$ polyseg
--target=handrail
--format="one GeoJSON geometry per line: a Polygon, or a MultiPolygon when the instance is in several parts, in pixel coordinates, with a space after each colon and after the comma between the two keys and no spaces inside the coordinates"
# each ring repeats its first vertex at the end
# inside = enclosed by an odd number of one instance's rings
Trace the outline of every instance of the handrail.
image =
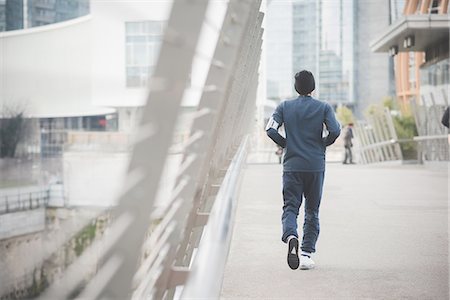
{"type": "Polygon", "coordinates": [[[25,211],[47,206],[50,196],[49,194],[50,190],[48,189],[41,190],[23,193],[0,195],[0,215],[21,211],[25,211]]]}
{"type": "Polygon", "coordinates": [[[245,137],[238,151],[234,157],[226,174],[222,185],[219,191],[210,215],[208,224],[201,240],[195,262],[192,268],[192,272],[182,293],[182,299],[218,299],[220,294],[224,271],[231,241],[233,223],[236,207],[239,176],[244,163],[247,152],[248,137],[245,137]]]}
{"type": "Polygon", "coordinates": [[[428,136],[417,136],[412,139],[415,141],[423,141],[432,140],[443,139],[447,139],[448,137],[448,135],[432,135],[428,136]]]}

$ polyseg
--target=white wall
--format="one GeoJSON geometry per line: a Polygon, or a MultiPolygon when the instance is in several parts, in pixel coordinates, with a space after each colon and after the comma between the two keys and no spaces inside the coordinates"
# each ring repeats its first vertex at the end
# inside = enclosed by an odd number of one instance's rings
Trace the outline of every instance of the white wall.
{"type": "Polygon", "coordinates": [[[0,89],[0,105],[18,105],[26,110],[27,114],[35,117],[92,115],[112,111],[93,106],[91,100],[91,40],[90,29],[92,25],[91,17],[87,16],[66,22],[28,29],[0,33],[0,68],[1,72],[0,89]]]}
{"type": "Polygon", "coordinates": [[[130,155],[124,152],[113,153],[97,152],[65,152],[63,160],[64,164],[64,191],[68,206],[89,206],[108,207],[116,204],[121,190],[121,186],[124,181],[129,161],[130,155]]]}
{"type": "Polygon", "coordinates": [[[16,212],[0,215],[0,240],[31,233],[41,231],[45,229],[45,209],[43,208],[36,209],[16,212]]]}
{"type": "Polygon", "coordinates": [[[126,88],[126,67],[125,60],[126,56],[125,35],[125,22],[130,21],[157,20],[164,21],[168,19],[172,1],[126,1],[112,0],[110,1],[91,1],[91,14],[93,17],[92,36],[93,40],[92,83],[92,92],[94,104],[108,106],[135,106],[144,105],[146,98],[147,88],[126,88]]]}
{"type": "Polygon", "coordinates": [[[125,41],[125,21],[160,20],[168,20],[172,1],[121,1],[117,0],[103,1],[92,0],[91,5],[91,15],[59,23],[27,29],[0,33],[0,105],[13,104],[26,108],[28,114],[35,117],[47,117],[93,115],[114,112],[109,107],[123,106],[128,107],[144,105],[147,92],[145,88],[126,88],[125,41]]]}
{"type": "MultiPolygon", "coordinates": [[[[68,206],[84,206],[107,207],[116,205],[121,193],[126,178],[130,154],[125,152],[79,152],[73,151],[64,153],[64,191],[68,206]]],[[[171,194],[182,157],[182,155],[178,154],[169,156],[162,176],[156,201],[157,206],[164,206],[171,194]]]]}

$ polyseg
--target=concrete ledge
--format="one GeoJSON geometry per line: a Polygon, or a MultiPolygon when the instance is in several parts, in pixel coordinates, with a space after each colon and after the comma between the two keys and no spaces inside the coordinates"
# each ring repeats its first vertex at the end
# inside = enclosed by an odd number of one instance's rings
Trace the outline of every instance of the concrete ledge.
{"type": "Polygon", "coordinates": [[[19,212],[17,212],[0,215],[0,240],[18,236],[35,232],[42,231],[45,229],[45,208],[40,208],[32,210],[19,212]]]}

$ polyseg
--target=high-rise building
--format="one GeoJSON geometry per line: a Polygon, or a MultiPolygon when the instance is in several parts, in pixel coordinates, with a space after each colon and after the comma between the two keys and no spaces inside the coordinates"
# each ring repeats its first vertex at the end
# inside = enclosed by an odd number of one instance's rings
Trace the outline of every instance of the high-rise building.
{"type": "Polygon", "coordinates": [[[354,26],[353,17],[355,6],[353,1],[346,1],[342,0],[336,1],[325,1],[321,0],[320,3],[320,56],[319,71],[320,75],[319,90],[319,94],[320,98],[327,101],[334,106],[344,105],[353,107],[358,99],[354,97],[353,88],[354,90],[354,26]]]}
{"type": "MultiPolygon", "coordinates": [[[[389,2],[373,0],[366,1],[342,0],[331,1],[317,0],[293,0],[293,47],[292,51],[294,72],[303,69],[311,70],[316,76],[316,96],[336,106],[345,105],[353,108],[357,115],[361,116],[366,108],[372,103],[378,103],[385,97],[393,94],[394,84],[393,67],[388,55],[384,53],[374,53],[370,50],[369,42],[379,31],[389,24],[389,2]]],[[[391,7],[391,11],[399,11],[395,7],[391,7]]]]}
{"type": "Polygon", "coordinates": [[[0,31],[7,31],[39,26],[51,24],[79,17],[89,13],[89,0],[3,0],[4,6],[0,0],[0,31]],[[2,26],[2,18],[4,21],[5,26],[2,26]]]}
{"type": "Polygon", "coordinates": [[[267,4],[266,23],[265,33],[266,37],[265,43],[266,59],[267,97],[278,100],[288,98],[294,96],[293,81],[293,66],[292,61],[293,57],[292,52],[293,48],[292,43],[292,1],[274,0],[267,4]]]}
{"type": "Polygon", "coordinates": [[[5,17],[4,15],[5,21],[5,30],[13,30],[22,29],[24,25],[23,8],[23,1],[11,0],[6,0],[5,5],[5,11],[4,9],[5,17]]]}
{"type": "Polygon", "coordinates": [[[333,51],[329,50],[322,50],[320,53],[320,61],[319,65],[320,71],[319,75],[320,99],[328,102],[333,105],[345,104],[349,105],[349,80],[344,76],[342,66],[343,68],[342,58],[333,51]]]}
{"type": "Polygon", "coordinates": [[[320,49],[320,8],[320,1],[312,0],[299,0],[293,3],[293,39],[292,37],[293,45],[292,53],[293,57],[293,74],[302,70],[308,70],[318,77],[319,62],[318,57],[320,49]]]}
{"type": "Polygon", "coordinates": [[[0,32],[6,30],[6,0],[0,0],[0,32]]]}
{"type": "MultiPolygon", "coordinates": [[[[354,55],[354,95],[356,106],[356,112],[361,118],[369,106],[374,103],[379,103],[386,97],[393,95],[394,91],[394,78],[392,61],[386,53],[373,53],[370,48],[370,41],[380,33],[383,29],[389,25],[389,6],[387,1],[371,0],[373,1],[355,1],[354,16],[354,34],[355,38],[354,55]]],[[[397,11],[399,9],[390,7],[392,10],[397,11]]]]}
{"type": "Polygon", "coordinates": [[[50,24],[67,20],[71,19],[88,14],[89,12],[89,0],[28,0],[28,27],[32,27],[50,24]]]}

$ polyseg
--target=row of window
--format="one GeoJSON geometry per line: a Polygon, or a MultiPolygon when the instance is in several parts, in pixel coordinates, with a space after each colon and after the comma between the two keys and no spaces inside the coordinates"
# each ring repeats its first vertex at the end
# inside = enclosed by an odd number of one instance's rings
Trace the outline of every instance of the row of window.
{"type": "Polygon", "coordinates": [[[420,69],[421,84],[424,85],[438,86],[441,85],[450,85],[450,59],[448,58],[438,62],[438,63],[427,66],[420,69]]]}

